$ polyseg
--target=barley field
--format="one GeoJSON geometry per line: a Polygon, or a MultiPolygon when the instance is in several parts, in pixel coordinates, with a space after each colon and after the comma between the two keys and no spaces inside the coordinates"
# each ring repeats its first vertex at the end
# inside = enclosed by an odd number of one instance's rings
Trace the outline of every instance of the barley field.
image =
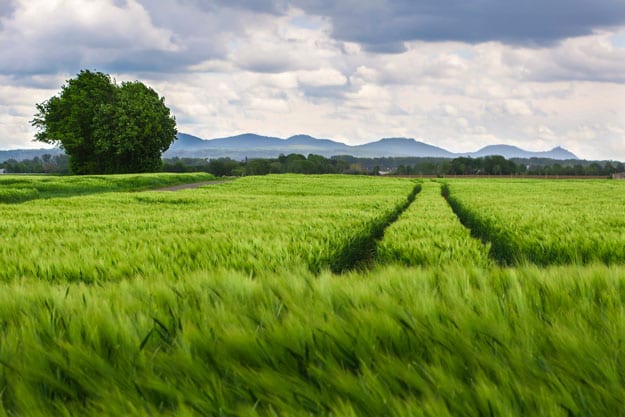
{"type": "Polygon", "coordinates": [[[229,182],[176,191],[141,191],[174,183],[206,181],[212,178],[184,174],[174,180],[161,175],[115,178],[2,176],[0,187],[0,416],[586,416],[624,416],[625,390],[625,257],[623,253],[625,183],[613,181],[473,180],[413,180],[381,177],[285,175],[241,178],[229,182]]]}

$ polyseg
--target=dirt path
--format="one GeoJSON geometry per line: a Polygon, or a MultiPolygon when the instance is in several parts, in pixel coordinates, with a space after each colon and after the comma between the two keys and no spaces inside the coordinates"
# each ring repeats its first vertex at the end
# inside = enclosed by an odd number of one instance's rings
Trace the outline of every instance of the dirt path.
{"type": "Polygon", "coordinates": [[[219,180],[217,181],[208,181],[193,183],[186,184],[182,184],[174,186],[150,190],[151,191],[176,191],[186,189],[191,189],[196,188],[207,185],[215,185],[225,183],[230,181],[226,180],[219,180]]]}

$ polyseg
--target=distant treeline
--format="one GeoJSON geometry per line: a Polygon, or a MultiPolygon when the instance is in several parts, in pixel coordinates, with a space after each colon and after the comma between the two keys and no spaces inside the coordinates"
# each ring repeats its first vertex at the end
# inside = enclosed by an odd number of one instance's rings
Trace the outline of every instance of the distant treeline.
{"type": "Polygon", "coordinates": [[[41,173],[62,175],[69,173],[69,157],[65,154],[59,154],[53,155],[49,154],[45,154],[40,157],[35,157],[31,159],[23,159],[19,161],[15,159],[9,159],[1,163],[0,164],[0,169],[4,169],[6,173],[41,173]]]}
{"type": "Polygon", "coordinates": [[[356,164],[352,164],[338,157],[326,158],[322,156],[313,154],[306,156],[299,154],[291,154],[287,155],[281,155],[277,158],[262,158],[239,161],[228,158],[221,158],[208,160],[191,158],[180,158],[164,159],[163,170],[171,172],[181,172],[204,171],[220,176],[237,176],[288,173],[315,174],[348,173],[357,174],[374,173],[356,164]]]}
{"type": "Polygon", "coordinates": [[[500,156],[489,156],[477,158],[460,157],[455,159],[441,158],[396,157],[374,158],[361,158],[349,156],[336,156],[329,158],[313,154],[306,156],[298,154],[292,154],[272,159],[256,159],[244,161],[238,161],[227,158],[222,158],[209,160],[189,158],[164,159],[163,170],[171,172],[183,172],[204,171],[220,176],[263,175],[273,173],[292,173],[315,174],[336,173],[377,175],[381,174],[394,175],[533,175],[609,176],[614,173],[625,171],[625,165],[620,162],[608,161],[556,160],[543,158],[515,159],[508,160],[500,156]]]}
{"type": "MultiPolygon", "coordinates": [[[[516,158],[508,160],[500,156],[490,156],[477,158],[461,157],[453,159],[445,158],[395,157],[371,158],[363,158],[348,156],[336,156],[329,158],[317,155],[288,154],[273,158],[252,159],[239,161],[228,158],[207,159],[201,158],[177,158],[163,159],[163,172],[207,172],[219,176],[231,176],[264,175],[272,173],[326,174],[334,173],[374,175],[382,174],[393,175],[516,175],[609,176],[614,173],[625,172],[625,166],[622,162],[608,161],[558,160],[543,158],[520,159],[516,158]]],[[[65,174],[69,172],[68,156],[64,155],[47,155],[19,161],[12,159],[0,163],[0,169],[4,169],[6,173],[34,173],[65,174]]]]}
{"type": "Polygon", "coordinates": [[[449,161],[443,172],[449,175],[535,175],[539,176],[550,175],[575,176],[609,176],[615,173],[625,171],[625,167],[622,162],[606,161],[556,160],[540,158],[520,159],[515,158],[508,160],[500,156],[487,156],[479,158],[460,157],[449,161]]]}

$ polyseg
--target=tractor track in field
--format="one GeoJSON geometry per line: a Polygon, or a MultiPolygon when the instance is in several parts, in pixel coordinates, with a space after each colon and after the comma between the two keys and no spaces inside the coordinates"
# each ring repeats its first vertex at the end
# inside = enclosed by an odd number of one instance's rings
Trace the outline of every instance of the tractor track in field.
{"type": "Polygon", "coordinates": [[[408,208],[415,200],[418,194],[421,190],[421,184],[415,184],[413,188],[406,197],[406,200],[396,206],[393,211],[389,212],[386,216],[371,224],[369,228],[355,234],[350,242],[336,251],[328,262],[330,269],[335,273],[339,274],[355,270],[363,270],[371,267],[375,261],[378,243],[383,238],[385,230],[397,220],[408,208]]]}

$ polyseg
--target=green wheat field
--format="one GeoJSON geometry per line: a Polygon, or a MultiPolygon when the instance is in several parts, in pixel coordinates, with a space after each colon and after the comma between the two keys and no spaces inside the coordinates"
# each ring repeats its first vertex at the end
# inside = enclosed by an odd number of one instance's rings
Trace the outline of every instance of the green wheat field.
{"type": "Polygon", "coordinates": [[[162,186],[214,180],[209,174],[154,174],[86,177],[0,176],[0,416],[621,416],[625,409],[625,181],[603,180],[449,179],[423,180],[375,177],[283,175],[245,178],[176,191],[155,191],[162,186]]]}

